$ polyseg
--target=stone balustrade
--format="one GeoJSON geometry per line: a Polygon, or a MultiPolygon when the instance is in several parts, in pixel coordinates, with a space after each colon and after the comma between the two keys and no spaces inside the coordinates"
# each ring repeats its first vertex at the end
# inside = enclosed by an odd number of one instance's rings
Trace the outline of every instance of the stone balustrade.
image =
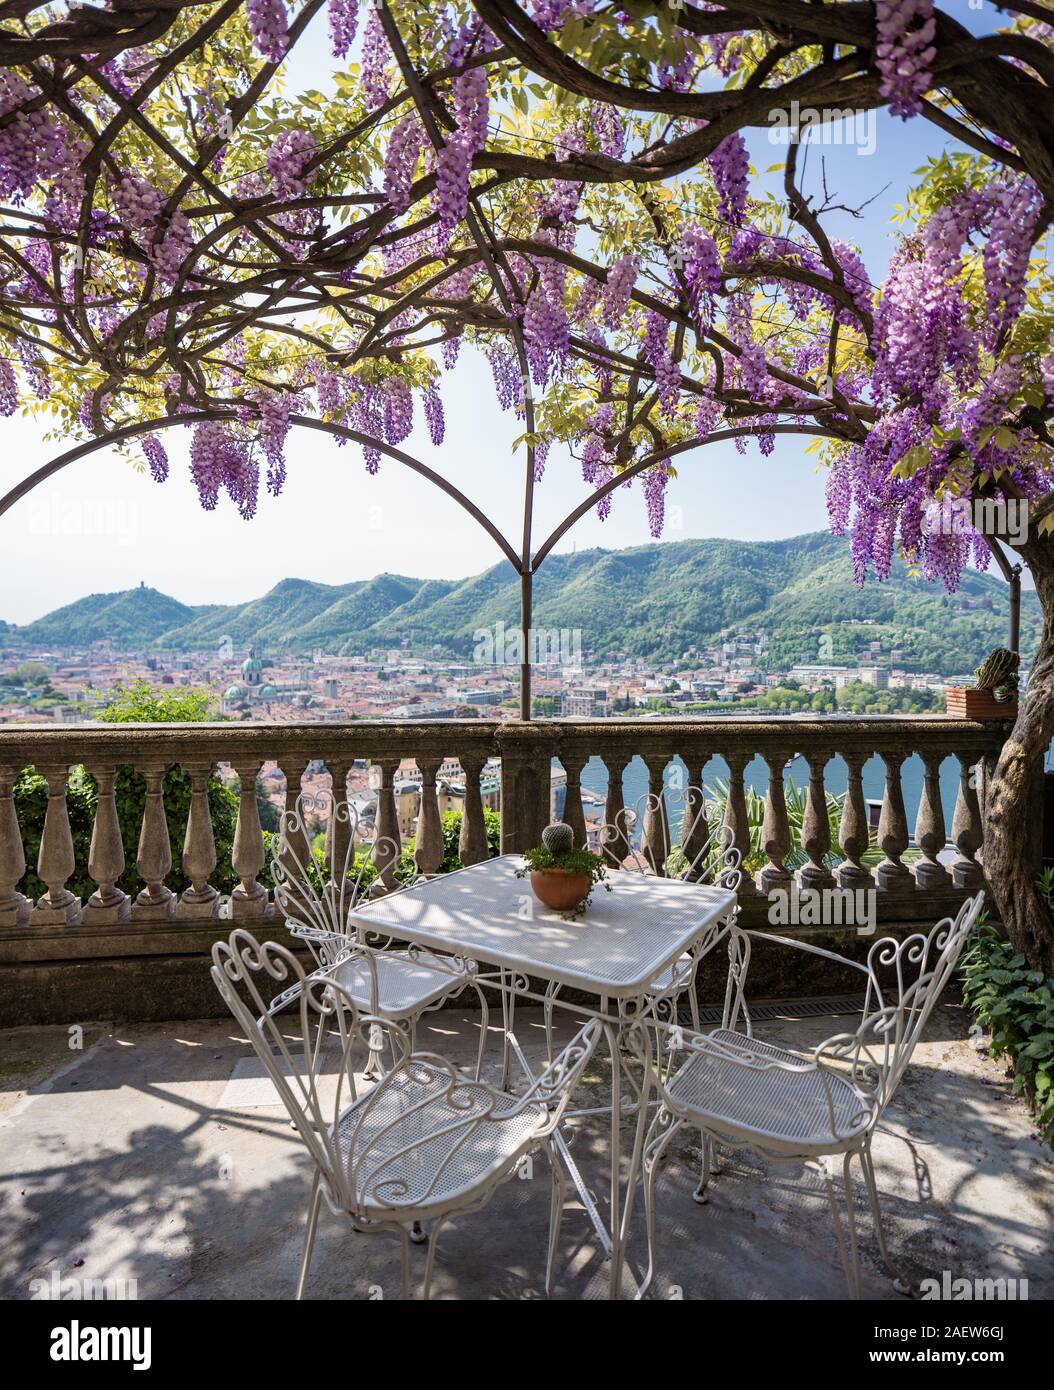
{"type": "MultiPolygon", "coordinates": [[[[767,773],[760,870],[744,874],[740,895],[746,917],[763,922],[765,902],[774,889],[875,888],[881,921],[932,920],[983,883],[982,806],[985,764],[1000,749],[1001,727],[934,716],[921,718],[710,718],[691,720],[540,721],[529,724],[465,720],[414,723],[137,725],[0,728],[0,969],[17,988],[18,1002],[0,1010],[0,1019],[67,1016],[62,1007],[35,1007],[34,989],[50,998],[59,964],[78,967],[97,983],[114,963],[153,958],[157,1016],[181,1017],[201,995],[193,979],[212,940],[229,929],[226,918],[281,935],[263,878],[266,860],[255,779],[266,763],[282,769],[287,807],[295,801],[309,763],[325,763],[338,800],[346,797],[349,769],[369,759],[377,797],[373,854],[382,885],[393,887],[400,839],[394,780],[402,759],[413,758],[420,773],[421,798],[414,850],[418,872],[436,873],[444,854],[436,779],[444,758],[458,758],[466,784],[459,853],[463,863],[476,863],[488,853],[479,775],[490,757],[502,759],[501,842],[505,853],[535,845],[550,818],[551,768],[557,758],[566,773],[565,819],[586,839],[580,779],[590,757],[600,757],[609,772],[602,833],[609,856],[619,860],[626,848],[623,773],[638,754],[645,763],[650,797],[639,830],[642,854],[652,871],[662,873],[671,848],[671,828],[661,795],[670,762],[679,758],[689,772],[683,838],[700,834],[698,810],[710,760],[720,756],[728,768],[725,823],[744,857],[751,851],[745,773],[756,758],[767,773]],[[220,763],[232,768],[241,781],[231,858],[235,878],[227,895],[216,884],[217,851],[208,798],[210,775],[220,763]],[[34,868],[46,890],[31,900],[21,890],[28,864],[13,791],[21,771],[32,766],[46,781],[47,801],[34,868]],[[67,805],[69,771],[83,764],[95,778],[94,821],[85,863],[79,863],[67,805]],[[808,861],[794,871],[786,865],[791,845],[783,772],[796,754],[808,763],[808,789],[799,842],[808,861]],[[145,803],[136,845],[124,842],[115,796],[117,773],[130,766],[145,779],[145,803]],[[189,806],[180,844],[173,844],[165,802],[165,773],[178,766],[189,780],[189,806]],[[884,761],[885,783],[877,837],[869,837],[861,769],[874,754],[884,761]],[[959,763],[958,791],[950,822],[957,857],[949,869],[938,857],[948,841],[939,772],[948,757],[959,763]],[[825,778],[836,755],[846,764],[846,793],[835,847],[831,844],[825,778]],[[923,790],[914,828],[908,824],[901,784],[902,764],[915,752],[924,760],[923,790]],[[131,862],[143,886],[131,896],[121,888],[131,862]],[[186,887],[178,894],[169,883],[177,853],[186,887]],[[883,856],[873,871],[862,860],[874,842],[883,856]],[[68,886],[87,877],[94,890],[79,897],[68,886]],[[902,859],[913,836],[919,857],[910,868],[902,859]],[[841,856],[832,872],[830,850],[841,856]]],[[[331,863],[342,863],[348,826],[334,818],[326,854],[331,863]]]]}

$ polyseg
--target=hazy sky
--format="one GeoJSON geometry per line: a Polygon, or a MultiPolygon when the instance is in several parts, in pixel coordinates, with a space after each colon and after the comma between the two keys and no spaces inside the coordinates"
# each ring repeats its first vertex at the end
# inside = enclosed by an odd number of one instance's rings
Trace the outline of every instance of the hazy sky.
{"type": "MultiPolygon", "coordinates": [[[[387,571],[423,577],[460,577],[477,572],[501,558],[493,542],[452,500],[392,462],[383,461],[378,477],[367,476],[356,445],[341,447],[319,434],[293,433],[288,444],[289,476],[283,495],[277,501],[262,493],[257,518],[245,523],[224,497],[213,514],[201,511],[186,469],[186,434],[170,430],[165,438],[172,465],[169,481],[160,486],[106,450],[69,467],[0,517],[0,618],[21,624],[88,593],[114,591],[144,582],[189,603],[242,601],[258,596],[286,576],[337,584],[387,571]]],[[[728,443],[679,458],[679,477],[669,486],[667,540],[714,536],[773,540],[826,526],[822,480],[802,441],[777,437],[774,454],[762,460],[753,444],[743,457],[728,443]]],[[[456,483],[515,539],[521,530],[522,456],[510,450],[521,423],[496,407],[487,363],[466,350],[456,371],[445,379],[446,443],[437,451],[418,427],[405,447],[456,483]]],[[[881,280],[888,255],[893,208],[911,170],[946,144],[943,134],[922,119],[907,123],[871,113],[852,144],[822,144],[810,153],[810,189],[817,194],[820,153],[826,162],[828,187],[850,205],[877,195],[860,220],[836,213],[828,230],[861,246],[872,280],[881,280]]],[[[642,497],[636,488],[616,493],[610,518],[603,525],[591,514],[566,537],[560,549],[638,545],[649,541],[642,497]]],[[[38,422],[20,417],[0,422],[0,494],[63,448],[44,443],[38,422]]],[[[554,450],[536,497],[536,541],[588,493],[576,462],[554,450]]],[[[324,86],[332,62],[319,44],[299,58],[289,86],[324,86]]],[[[751,139],[752,163],[762,173],[783,156],[764,131],[751,139]]]]}

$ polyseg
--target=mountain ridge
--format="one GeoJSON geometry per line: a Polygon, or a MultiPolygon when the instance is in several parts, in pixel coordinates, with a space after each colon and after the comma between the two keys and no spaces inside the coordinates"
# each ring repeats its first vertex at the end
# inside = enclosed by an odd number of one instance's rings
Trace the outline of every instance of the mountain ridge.
{"type": "MultiPolygon", "coordinates": [[[[1008,588],[997,576],[968,571],[954,596],[896,566],[888,581],[853,585],[847,541],[822,531],[778,541],[750,542],[715,539],[670,541],[612,551],[600,548],[551,555],[535,577],[534,626],[580,629],[582,649],[597,659],[622,653],[662,661],[679,660],[689,648],[711,644],[726,632],[769,634],[768,663],[779,670],[802,660],[820,661],[820,635],[831,635],[824,660],[837,663],[868,655],[871,641],[879,641],[883,655],[900,650],[906,668],[958,675],[976,666],[991,647],[1006,642],[1008,588]]],[[[422,579],[391,573],[335,585],[291,577],[279,580],[265,595],[238,605],[189,605],[148,586],[76,600],[21,628],[0,622],[0,641],[9,646],[79,647],[103,639],[140,648],[206,650],[228,640],[237,647],[252,645],[265,652],[323,650],[343,656],[410,643],[414,650],[465,658],[472,653],[475,632],[502,622],[510,629],[518,624],[519,579],[501,563],[461,580],[422,579]]],[[[1033,649],[1041,621],[1038,599],[1028,590],[1022,596],[1022,649],[1026,659],[1033,649]]]]}

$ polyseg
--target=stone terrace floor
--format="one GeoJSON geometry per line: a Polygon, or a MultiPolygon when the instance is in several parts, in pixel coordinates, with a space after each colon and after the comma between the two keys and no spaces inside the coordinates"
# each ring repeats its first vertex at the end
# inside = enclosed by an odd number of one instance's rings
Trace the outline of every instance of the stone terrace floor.
{"type": "MultiPolygon", "coordinates": [[[[29,1298],[31,1281],[58,1273],[88,1280],[135,1278],[139,1298],[291,1298],[295,1289],[311,1165],[279,1106],[264,1104],[268,1088],[243,1077],[251,1051],[226,1020],[85,1029],[83,1050],[71,1053],[65,1029],[26,1029],[0,1034],[0,1297],[29,1298]]],[[[915,1284],[927,1277],[1028,1279],[1030,1299],[1054,1298],[1054,1160],[1001,1071],[968,1041],[963,1010],[953,1003],[938,1006],[873,1146],[891,1253],[915,1284]]],[[[744,1154],[728,1155],[705,1208],[692,1203],[699,1146],[687,1138],[672,1145],[659,1186],[659,1274],[653,1297],[698,1299],[845,1298],[846,1290],[822,1182],[811,1172],[764,1166],[744,1154]]],[[[509,1181],[485,1209],[445,1228],[440,1246],[432,1296],[465,1299],[542,1299],[549,1191],[545,1160],[537,1162],[535,1181],[509,1181]]],[[[307,1296],[317,1298],[399,1297],[397,1245],[393,1237],[359,1237],[324,1208],[307,1296]]],[[[561,1300],[605,1297],[608,1273],[592,1228],[573,1194],[564,1217],[555,1294],[561,1300]]],[[[450,1008],[423,1023],[419,1046],[468,1061],[476,1046],[478,1015],[450,1008]]],[[[881,1272],[858,1165],[854,1164],[866,1297],[898,1298],[881,1272]]],[[[846,1019],[816,1018],[757,1024],[756,1035],[803,1047],[845,1027],[846,1019]]],[[[607,1164],[603,1126],[589,1121],[573,1146],[589,1185],[603,1194],[607,1164]]],[[[516,1030],[530,1056],[544,1050],[539,1015],[523,1009],[516,1030]]],[[[639,1197],[629,1266],[642,1270],[643,1222],[639,1197]]],[[[598,1098],[606,1092],[605,1068],[598,1062],[586,1080],[598,1098]]],[[[424,1251],[413,1254],[423,1274],[424,1251]]]]}

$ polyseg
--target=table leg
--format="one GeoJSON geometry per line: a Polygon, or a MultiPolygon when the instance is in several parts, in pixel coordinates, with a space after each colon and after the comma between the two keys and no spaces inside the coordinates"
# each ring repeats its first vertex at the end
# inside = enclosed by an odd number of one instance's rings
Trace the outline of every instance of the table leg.
{"type": "Polygon", "coordinates": [[[622,1221],[620,1229],[620,1249],[624,1251],[628,1241],[629,1228],[636,1195],[636,1189],[641,1167],[643,1148],[648,1127],[649,1112],[651,1092],[651,1070],[646,1066],[639,1097],[637,1120],[626,1190],[627,1194],[623,1209],[622,1221]]]}
{"type": "Polygon", "coordinates": [[[617,1031],[610,1025],[605,1025],[605,1036],[611,1057],[612,1076],[611,1089],[611,1167],[610,1232],[611,1243],[609,1297],[618,1300],[621,1291],[622,1253],[621,1229],[622,1225],[621,1174],[621,1060],[617,1031]]]}

